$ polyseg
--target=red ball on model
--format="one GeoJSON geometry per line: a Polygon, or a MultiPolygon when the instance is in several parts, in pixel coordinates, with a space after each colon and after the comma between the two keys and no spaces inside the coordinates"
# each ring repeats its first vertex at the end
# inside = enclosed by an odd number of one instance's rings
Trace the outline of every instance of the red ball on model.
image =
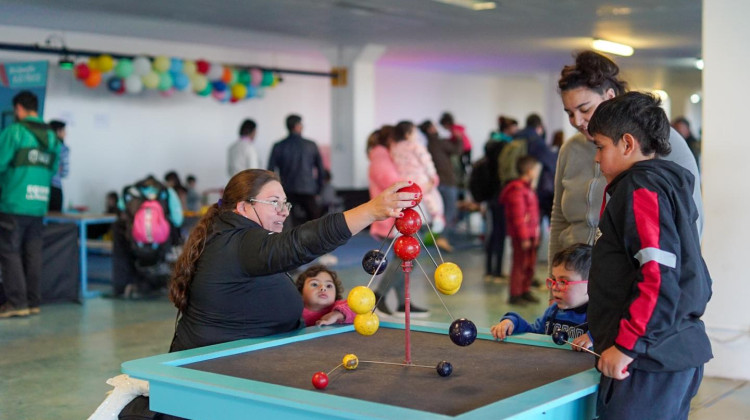
{"type": "Polygon", "coordinates": [[[403,210],[403,217],[395,219],[395,225],[397,229],[401,234],[406,235],[410,235],[414,234],[419,231],[422,225],[422,219],[418,212],[410,208],[403,210]]]}
{"type": "Polygon", "coordinates": [[[421,202],[422,198],[422,191],[420,187],[415,182],[410,185],[402,188],[397,191],[398,192],[404,192],[417,193],[420,195],[413,201],[415,202],[414,206],[409,207],[409,208],[413,207],[417,205],[421,202]]]}
{"type": "Polygon", "coordinates": [[[394,251],[397,257],[404,261],[410,261],[415,259],[419,255],[420,251],[420,245],[417,239],[411,236],[400,236],[395,240],[394,247],[394,251]]]}
{"type": "Polygon", "coordinates": [[[313,386],[317,389],[322,389],[326,388],[329,382],[329,379],[326,373],[322,372],[318,372],[314,374],[312,378],[312,382],[313,386]]]}

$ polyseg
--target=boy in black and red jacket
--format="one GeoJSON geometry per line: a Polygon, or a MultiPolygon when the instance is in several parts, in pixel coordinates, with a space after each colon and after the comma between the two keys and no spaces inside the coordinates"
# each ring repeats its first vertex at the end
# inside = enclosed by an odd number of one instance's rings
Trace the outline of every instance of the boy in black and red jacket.
{"type": "Polygon", "coordinates": [[[703,365],[712,358],[711,347],[701,317],[711,296],[711,279],[702,257],[696,223],[698,215],[692,196],[694,177],[686,170],[671,162],[653,158],[670,153],[668,120],[657,98],[638,92],[631,92],[601,103],[587,126],[597,148],[596,158],[608,183],[605,192],[605,202],[599,222],[599,234],[593,249],[589,286],[588,321],[596,352],[602,354],[597,366],[602,373],[597,408],[599,419],[632,419],[636,418],[687,419],[690,401],[697,391],[703,376],[703,365]]]}

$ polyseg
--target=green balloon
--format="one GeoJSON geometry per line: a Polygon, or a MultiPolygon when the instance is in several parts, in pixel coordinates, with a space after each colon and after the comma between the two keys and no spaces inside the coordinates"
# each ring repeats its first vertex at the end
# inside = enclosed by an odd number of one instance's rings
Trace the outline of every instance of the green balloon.
{"type": "Polygon", "coordinates": [[[114,70],[115,74],[119,77],[124,79],[131,75],[133,71],[133,62],[129,59],[120,59],[117,63],[114,70]]]}
{"type": "Polygon", "coordinates": [[[270,71],[265,70],[264,72],[263,70],[263,75],[261,83],[261,86],[267,87],[272,85],[274,80],[273,73],[270,71]]]}
{"type": "Polygon", "coordinates": [[[428,232],[424,234],[424,236],[423,241],[425,246],[431,246],[435,244],[435,239],[440,235],[434,235],[428,232]]]}
{"type": "Polygon", "coordinates": [[[173,81],[172,77],[169,73],[165,72],[160,74],[159,77],[158,89],[162,91],[165,91],[171,89],[173,85],[173,81]]]}
{"type": "Polygon", "coordinates": [[[249,85],[251,80],[249,72],[246,70],[242,70],[238,72],[237,79],[237,83],[239,83],[245,85],[249,85]]]}

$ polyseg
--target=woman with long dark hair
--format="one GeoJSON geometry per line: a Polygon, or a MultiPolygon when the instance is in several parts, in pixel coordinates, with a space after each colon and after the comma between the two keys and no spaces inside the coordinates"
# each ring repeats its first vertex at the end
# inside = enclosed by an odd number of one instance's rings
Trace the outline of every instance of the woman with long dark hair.
{"type": "Polygon", "coordinates": [[[180,314],[170,351],[176,351],[252,337],[256,337],[291,331],[299,327],[303,308],[302,299],[287,271],[292,270],[344,244],[349,238],[377,220],[400,216],[403,208],[412,205],[418,195],[411,193],[398,193],[397,189],[407,186],[409,182],[395,183],[369,202],[342,213],[333,213],[283,232],[283,224],[291,208],[278,177],[271,171],[251,169],[237,173],[226,186],[219,202],[211,206],[192,231],[176,264],[170,286],[170,299],[178,309],[180,314]]]}

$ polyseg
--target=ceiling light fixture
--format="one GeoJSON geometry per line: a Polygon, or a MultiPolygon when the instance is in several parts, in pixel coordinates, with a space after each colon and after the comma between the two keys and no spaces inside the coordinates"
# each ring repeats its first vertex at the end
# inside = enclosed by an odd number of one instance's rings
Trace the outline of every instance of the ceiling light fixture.
{"type": "Polygon", "coordinates": [[[594,39],[592,43],[592,47],[596,50],[604,52],[618,55],[623,56],[632,56],[634,52],[633,48],[627,45],[600,39],[594,39]]]}
{"type": "Polygon", "coordinates": [[[699,58],[697,58],[695,62],[695,67],[699,70],[703,70],[704,68],[704,63],[703,59],[699,58]]]}
{"type": "Polygon", "coordinates": [[[433,0],[440,3],[447,4],[464,8],[477,11],[484,10],[491,10],[496,8],[497,6],[494,1],[472,0],[433,0]]]}

